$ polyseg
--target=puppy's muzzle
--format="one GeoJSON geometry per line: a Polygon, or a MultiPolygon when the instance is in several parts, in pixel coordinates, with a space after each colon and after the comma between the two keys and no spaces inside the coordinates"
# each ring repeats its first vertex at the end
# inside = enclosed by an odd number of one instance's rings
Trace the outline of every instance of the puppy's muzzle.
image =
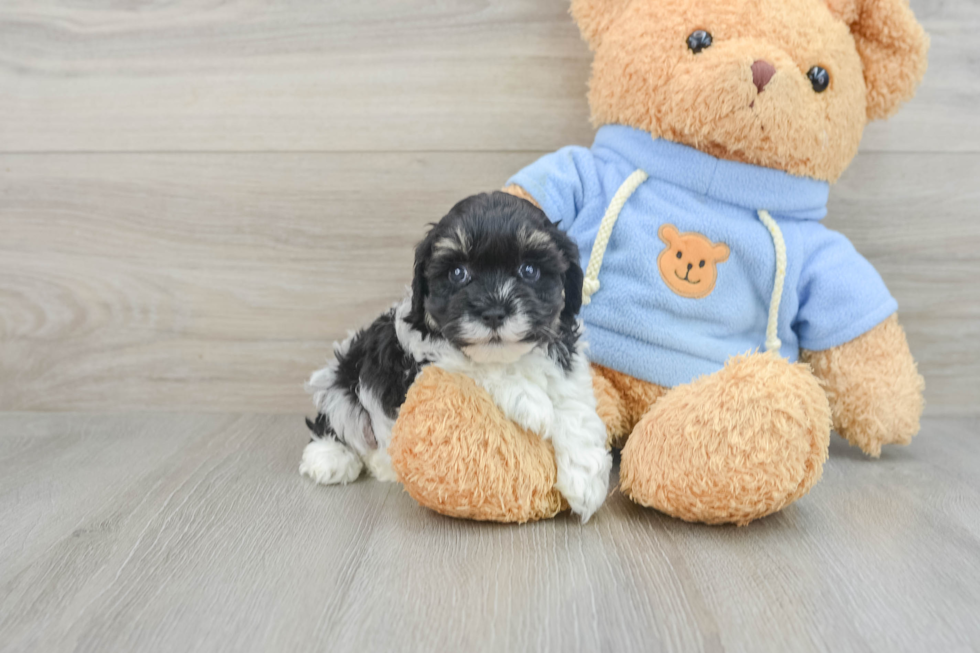
{"type": "Polygon", "coordinates": [[[492,306],[483,310],[480,316],[483,325],[490,329],[496,330],[501,327],[508,316],[508,313],[504,306],[492,306]]]}

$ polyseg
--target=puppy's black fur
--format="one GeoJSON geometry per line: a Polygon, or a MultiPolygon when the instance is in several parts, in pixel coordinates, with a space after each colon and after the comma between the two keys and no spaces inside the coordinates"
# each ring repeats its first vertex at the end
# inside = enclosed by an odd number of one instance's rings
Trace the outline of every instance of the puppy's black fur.
{"type": "MultiPolygon", "coordinates": [[[[502,192],[472,196],[458,203],[439,223],[433,225],[416,250],[411,306],[405,322],[422,338],[447,341],[457,349],[501,342],[494,330],[485,326],[491,312],[504,322],[518,317],[527,328],[520,342],[546,347],[550,357],[567,373],[580,335],[576,317],[581,308],[583,277],[577,246],[532,203],[502,192]],[[474,327],[490,333],[485,342],[472,342],[474,327]]],[[[389,310],[371,325],[353,336],[346,351],[338,352],[332,391],[345,393],[350,401],[360,406],[359,393],[365,389],[379,399],[388,418],[395,419],[409,388],[423,365],[431,361],[418,361],[398,338],[395,325],[396,309],[389,310]]],[[[326,416],[320,413],[315,421],[306,420],[315,437],[340,438],[326,416]]]]}
{"type": "MultiPolygon", "coordinates": [[[[359,386],[363,384],[380,394],[380,401],[387,415],[394,420],[397,416],[399,407],[404,403],[408,389],[414,381],[422,366],[399,345],[394,324],[396,310],[390,309],[368,327],[359,331],[353,338],[346,352],[337,356],[335,384],[336,391],[346,393],[352,401],[357,402],[359,386]]],[[[315,437],[338,437],[325,414],[320,413],[314,420],[306,419],[307,425],[315,437]]]]}

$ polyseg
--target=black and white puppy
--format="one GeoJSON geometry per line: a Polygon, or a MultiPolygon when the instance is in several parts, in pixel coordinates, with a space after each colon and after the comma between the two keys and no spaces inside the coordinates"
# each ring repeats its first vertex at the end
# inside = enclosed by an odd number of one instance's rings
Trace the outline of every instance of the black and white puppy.
{"type": "Polygon", "coordinates": [[[606,449],[606,429],[597,414],[589,365],[583,352],[577,315],[582,303],[583,274],[576,245],[533,204],[502,192],[474,196],[460,202],[431,230],[416,251],[414,278],[409,296],[378,318],[372,325],[334,346],[336,361],[313,374],[307,386],[319,413],[314,421],[306,420],[315,437],[305,449],[299,471],[321,484],[349,483],[357,478],[365,465],[378,480],[396,480],[387,451],[393,425],[409,388],[422,367],[429,364],[469,376],[486,389],[508,418],[553,443],[558,470],[557,487],[574,511],[587,521],[606,498],[612,460],[606,449]]]}

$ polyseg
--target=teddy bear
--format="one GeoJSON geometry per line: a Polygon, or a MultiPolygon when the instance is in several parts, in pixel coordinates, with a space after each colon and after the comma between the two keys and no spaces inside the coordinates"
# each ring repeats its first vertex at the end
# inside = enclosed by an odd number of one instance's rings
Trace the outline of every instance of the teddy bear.
{"type": "MultiPolygon", "coordinates": [[[[897,305],[878,274],[845,237],[822,226],[830,188],[855,157],[866,123],[892,115],[913,94],[926,69],[928,38],[904,0],[572,0],[571,13],[594,56],[588,97],[597,134],[592,148],[568,147],[535,161],[507,182],[505,190],[537,205],[580,245],[585,273],[582,313],[599,414],[606,425],[610,447],[621,447],[620,490],[634,502],[689,522],[745,524],[778,511],[804,495],[820,479],[832,429],[870,456],[878,457],[884,444],[908,444],[919,428],[924,386],[897,316],[897,305]]],[[[464,379],[426,369],[411,390],[395,428],[391,450],[395,471],[415,500],[446,515],[517,522],[555,516],[565,505],[553,487],[554,462],[547,443],[503,420],[493,405],[464,379]]]]}

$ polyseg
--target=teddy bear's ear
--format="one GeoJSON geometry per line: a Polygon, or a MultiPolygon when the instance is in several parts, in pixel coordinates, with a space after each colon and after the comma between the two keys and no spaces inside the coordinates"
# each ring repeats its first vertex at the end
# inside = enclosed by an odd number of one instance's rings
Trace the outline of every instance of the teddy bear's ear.
{"type": "Polygon", "coordinates": [[[675,226],[668,224],[664,224],[659,230],[658,235],[661,240],[666,244],[668,248],[672,247],[672,243],[678,239],[679,233],[675,226]]]}
{"type": "Polygon", "coordinates": [[[572,0],[571,7],[571,13],[590,49],[595,50],[607,30],[626,7],[630,4],[631,0],[572,0]]]}
{"type": "Polygon", "coordinates": [[[713,245],[712,252],[715,262],[722,263],[728,260],[730,253],[730,248],[725,243],[713,245]]]}
{"type": "Polygon", "coordinates": [[[869,120],[886,118],[896,112],[900,105],[912,97],[926,70],[929,39],[909,7],[908,0],[825,0],[833,15],[848,25],[855,40],[859,55],[863,61],[865,81],[868,90],[867,113],[869,120]]]}

